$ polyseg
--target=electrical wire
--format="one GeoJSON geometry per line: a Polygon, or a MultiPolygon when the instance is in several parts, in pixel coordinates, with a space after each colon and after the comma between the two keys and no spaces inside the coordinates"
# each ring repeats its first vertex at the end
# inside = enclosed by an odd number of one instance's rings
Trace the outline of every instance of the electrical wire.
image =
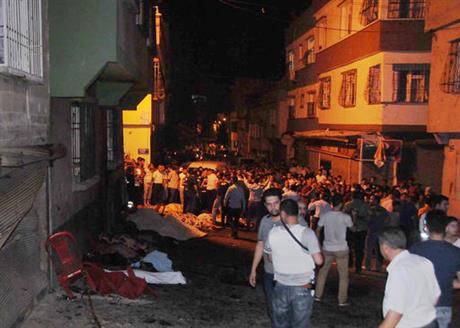
{"type": "MultiPolygon", "coordinates": [[[[408,32],[405,30],[388,30],[384,31],[366,30],[364,26],[363,29],[358,30],[354,29],[347,29],[332,27],[324,26],[320,26],[315,24],[311,25],[304,25],[304,26],[310,28],[317,28],[329,30],[340,31],[352,33],[358,33],[356,32],[367,33],[390,34],[405,34],[408,32]]],[[[262,15],[257,11],[256,11],[236,5],[231,1],[236,2],[236,0],[217,0],[222,4],[226,6],[230,7],[234,9],[257,15],[261,18],[266,18],[286,23],[291,23],[293,20],[288,20],[265,14],[262,13],[262,15]]],[[[460,29],[460,26],[456,27],[445,28],[447,29],[460,29]]],[[[418,19],[413,20],[423,20],[423,18],[418,19]]],[[[255,3],[252,4],[256,5],[255,3]]]]}

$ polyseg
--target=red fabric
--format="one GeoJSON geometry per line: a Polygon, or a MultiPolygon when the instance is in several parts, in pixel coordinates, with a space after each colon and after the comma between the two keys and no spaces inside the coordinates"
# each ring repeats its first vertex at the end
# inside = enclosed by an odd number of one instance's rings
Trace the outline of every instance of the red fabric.
{"type": "Polygon", "coordinates": [[[96,286],[96,290],[103,295],[115,293],[121,296],[131,299],[137,298],[144,293],[148,293],[153,294],[153,292],[144,279],[136,277],[131,267],[127,268],[128,276],[122,272],[106,272],[100,267],[92,263],[84,263],[84,268],[86,273],[94,282],[96,286]]]}

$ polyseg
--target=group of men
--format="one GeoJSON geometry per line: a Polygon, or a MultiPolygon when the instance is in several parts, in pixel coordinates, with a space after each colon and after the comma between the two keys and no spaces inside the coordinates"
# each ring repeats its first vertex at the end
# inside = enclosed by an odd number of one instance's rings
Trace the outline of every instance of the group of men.
{"type": "MultiPolygon", "coordinates": [[[[310,318],[314,301],[322,302],[328,272],[332,263],[336,262],[339,276],[338,306],[350,306],[348,298],[348,278],[349,248],[347,240],[347,231],[355,229],[359,223],[357,213],[350,212],[350,202],[344,210],[342,197],[336,193],[331,200],[332,209],[320,216],[315,231],[302,219],[305,211],[305,204],[290,197],[283,197],[281,189],[271,188],[266,190],[263,195],[263,202],[268,213],[262,218],[258,231],[258,239],[254,254],[249,281],[252,286],[256,287],[257,268],[260,262],[264,261],[264,274],[262,278],[269,316],[273,327],[310,327],[310,318]],[[318,272],[315,286],[316,270],[318,272]],[[323,240],[321,246],[320,235],[323,240]]],[[[379,327],[435,327],[444,328],[449,327],[452,315],[452,296],[454,288],[460,288],[460,248],[456,246],[459,238],[446,238],[446,232],[458,235],[458,222],[439,209],[431,208],[426,214],[426,228],[430,239],[415,244],[407,251],[407,235],[400,226],[381,226],[377,236],[378,251],[389,264],[386,269],[388,274],[383,303],[383,320],[379,327]]]]}

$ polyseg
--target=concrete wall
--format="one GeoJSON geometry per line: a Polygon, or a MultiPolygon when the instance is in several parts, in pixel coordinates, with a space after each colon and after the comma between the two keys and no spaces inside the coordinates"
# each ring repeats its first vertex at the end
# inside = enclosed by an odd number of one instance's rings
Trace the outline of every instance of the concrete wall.
{"type": "Polygon", "coordinates": [[[56,161],[52,169],[52,174],[53,186],[52,190],[53,196],[52,212],[53,220],[53,230],[70,229],[82,243],[81,246],[85,246],[83,232],[86,226],[98,225],[102,222],[106,223],[104,202],[105,196],[105,179],[107,170],[106,151],[106,113],[104,109],[98,108],[95,113],[96,127],[95,151],[96,157],[96,175],[92,178],[77,184],[72,181],[71,127],[71,100],[64,98],[52,98],[51,107],[51,141],[63,143],[68,151],[65,157],[56,161]]]}
{"type": "Polygon", "coordinates": [[[460,22],[451,26],[447,29],[436,31],[432,40],[432,56],[430,82],[430,90],[428,124],[427,128],[429,132],[460,132],[460,125],[457,119],[451,118],[458,118],[460,106],[460,93],[449,93],[443,92],[440,85],[449,59],[448,55],[450,48],[450,42],[460,38],[460,22]]]}
{"type": "Polygon", "coordinates": [[[448,197],[449,197],[450,203],[449,214],[457,217],[458,219],[460,216],[460,139],[453,139],[448,142],[450,143],[444,148],[444,162],[443,166],[442,187],[442,193],[448,197]]]}
{"type": "Polygon", "coordinates": [[[150,163],[151,154],[153,150],[151,149],[152,119],[152,97],[150,93],[137,106],[135,111],[129,110],[124,110],[122,118],[123,124],[123,128],[124,150],[125,154],[129,154],[132,158],[143,157],[147,163],[150,163]],[[149,154],[139,154],[137,149],[149,149],[149,154]]]}
{"type": "MultiPolygon", "coordinates": [[[[33,207],[20,222],[6,243],[0,250],[0,309],[1,327],[10,327],[28,312],[40,293],[46,288],[47,284],[46,274],[47,264],[43,243],[46,237],[46,190],[44,180],[42,186],[35,199],[33,207]]],[[[39,82],[33,82],[26,79],[12,77],[5,75],[0,75],[0,147],[41,145],[49,143],[49,70],[48,11],[48,0],[42,0],[43,69],[43,79],[39,82]]],[[[32,164],[26,169],[37,170],[32,164]]]]}

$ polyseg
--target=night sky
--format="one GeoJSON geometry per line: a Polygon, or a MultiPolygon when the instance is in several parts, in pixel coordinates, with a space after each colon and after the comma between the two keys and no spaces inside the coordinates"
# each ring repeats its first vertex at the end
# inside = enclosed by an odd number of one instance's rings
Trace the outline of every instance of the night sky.
{"type": "Polygon", "coordinates": [[[172,56],[172,62],[182,70],[189,70],[203,75],[229,77],[243,76],[264,77],[278,77],[283,73],[284,65],[283,34],[293,10],[298,10],[308,4],[309,0],[163,0],[161,8],[170,24],[170,32],[172,56]]]}
{"type": "Polygon", "coordinates": [[[172,69],[169,73],[172,82],[169,91],[170,98],[168,106],[167,123],[174,125],[186,121],[192,125],[190,118],[196,118],[210,123],[218,112],[228,112],[231,108],[229,89],[234,79],[240,77],[270,78],[275,79],[282,77],[285,69],[284,40],[284,30],[292,16],[308,6],[310,0],[161,0],[160,9],[169,27],[169,59],[172,69]],[[208,104],[197,109],[190,102],[191,94],[202,94],[208,98],[208,104]]]}

